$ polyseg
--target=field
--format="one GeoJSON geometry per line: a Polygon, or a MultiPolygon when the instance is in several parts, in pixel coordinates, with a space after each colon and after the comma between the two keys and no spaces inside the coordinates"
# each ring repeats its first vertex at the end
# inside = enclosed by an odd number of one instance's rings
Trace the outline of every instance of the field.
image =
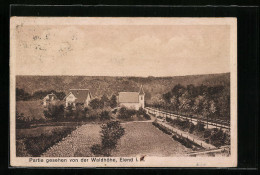
{"type": "Polygon", "coordinates": [[[125,134],[121,139],[118,146],[117,150],[113,153],[112,152],[112,156],[118,157],[119,156],[134,156],[138,155],[159,156],[177,156],[185,152],[191,151],[192,150],[185,147],[178,142],[174,141],[171,137],[165,134],[161,131],[155,127],[153,126],[151,122],[133,122],[131,123],[126,123],[122,125],[125,129],[125,134]]]}
{"type": "MultiPolygon", "coordinates": [[[[138,155],[159,156],[177,156],[182,153],[192,151],[186,148],[178,142],[174,141],[171,137],[165,134],[153,126],[151,122],[128,122],[121,125],[125,128],[125,134],[119,141],[117,149],[113,151],[111,156],[134,156],[138,155]]],[[[60,157],[84,157],[95,156],[90,152],[90,147],[94,144],[100,144],[100,125],[96,124],[86,124],[74,131],[67,137],[57,144],[55,145],[42,155],[44,157],[53,157],[51,156],[60,157]]]]}

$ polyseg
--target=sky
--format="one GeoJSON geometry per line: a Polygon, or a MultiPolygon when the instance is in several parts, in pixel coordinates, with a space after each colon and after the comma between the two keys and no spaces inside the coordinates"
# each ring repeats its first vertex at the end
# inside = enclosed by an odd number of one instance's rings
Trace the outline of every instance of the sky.
{"type": "Polygon", "coordinates": [[[74,75],[97,76],[174,76],[200,74],[206,74],[230,72],[230,25],[134,25],[129,24],[117,25],[99,25],[74,25],[52,25],[20,25],[15,27],[15,65],[16,75],[74,75]]]}

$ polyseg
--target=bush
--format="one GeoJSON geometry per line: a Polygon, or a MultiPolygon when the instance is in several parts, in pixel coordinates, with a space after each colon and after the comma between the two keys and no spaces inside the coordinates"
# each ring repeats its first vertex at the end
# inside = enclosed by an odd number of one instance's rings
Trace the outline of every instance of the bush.
{"type": "Polygon", "coordinates": [[[227,134],[225,133],[221,130],[217,130],[217,131],[215,130],[211,135],[209,138],[211,144],[212,144],[217,147],[219,147],[225,145],[226,140],[227,138],[227,134]]]}
{"type": "Polygon", "coordinates": [[[125,132],[124,128],[120,125],[119,121],[111,121],[107,123],[102,125],[101,128],[102,128],[101,133],[101,145],[93,145],[91,148],[92,153],[96,155],[110,156],[111,155],[111,151],[116,148],[118,140],[123,136],[125,132]]]}
{"type": "Polygon", "coordinates": [[[160,123],[155,122],[151,123],[166,134],[171,135],[172,133],[172,131],[168,128],[164,126],[159,124],[160,123]]]}
{"type": "Polygon", "coordinates": [[[173,135],[172,138],[177,141],[181,143],[183,145],[188,148],[193,148],[193,146],[191,145],[193,145],[191,141],[186,138],[175,135],[173,135]]]}
{"type": "Polygon", "coordinates": [[[209,130],[205,130],[204,133],[204,138],[209,138],[211,135],[211,131],[209,130]]]}
{"type": "Polygon", "coordinates": [[[119,111],[118,118],[123,119],[129,119],[134,115],[138,112],[136,110],[128,109],[124,108],[126,107],[121,107],[119,111]]]}
{"type": "Polygon", "coordinates": [[[55,121],[57,121],[64,118],[64,106],[62,105],[49,105],[47,110],[43,111],[45,117],[51,119],[55,121]]]}
{"type": "Polygon", "coordinates": [[[184,130],[190,127],[190,122],[188,120],[184,120],[179,122],[179,126],[180,126],[182,130],[184,130]]]}
{"type": "Polygon", "coordinates": [[[194,129],[195,129],[195,125],[191,122],[190,121],[189,132],[189,133],[193,133],[194,129]]]}
{"type": "Polygon", "coordinates": [[[102,146],[98,144],[94,144],[96,145],[91,146],[91,152],[95,155],[103,155],[102,150],[102,146]]]}
{"type": "Polygon", "coordinates": [[[204,126],[205,126],[202,122],[198,121],[196,125],[196,130],[200,132],[204,131],[205,130],[204,126]]]}
{"type": "Polygon", "coordinates": [[[100,116],[100,120],[109,120],[110,118],[109,112],[105,110],[101,112],[100,116]]]}
{"type": "Polygon", "coordinates": [[[139,116],[141,116],[148,120],[150,120],[151,119],[150,114],[149,116],[143,108],[139,108],[139,110],[135,113],[139,116]]]}

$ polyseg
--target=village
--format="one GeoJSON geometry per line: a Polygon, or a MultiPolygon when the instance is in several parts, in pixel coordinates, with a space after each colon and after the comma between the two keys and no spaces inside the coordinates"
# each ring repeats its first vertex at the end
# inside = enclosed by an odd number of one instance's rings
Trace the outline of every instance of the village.
{"type": "MultiPolygon", "coordinates": [[[[153,106],[146,103],[145,96],[145,91],[143,85],[139,85],[139,91],[120,91],[109,98],[104,95],[100,98],[94,97],[89,89],[69,89],[63,98],[56,96],[60,94],[54,91],[48,94],[41,99],[37,101],[38,107],[44,116],[46,120],[33,120],[25,122],[22,120],[25,114],[17,113],[17,120],[18,134],[19,142],[18,140],[17,154],[21,156],[27,155],[48,157],[57,156],[73,157],[74,156],[96,156],[101,155],[112,156],[125,156],[134,155],[143,152],[154,155],[159,146],[161,148],[158,154],[167,156],[169,154],[177,155],[181,154],[187,156],[227,156],[230,154],[229,139],[229,124],[221,120],[210,121],[199,117],[187,115],[182,115],[153,106]],[[116,128],[121,127],[122,131],[121,135],[122,139],[119,143],[119,150],[114,148],[107,153],[103,153],[99,145],[95,144],[100,142],[98,138],[100,138],[99,133],[103,125],[112,122],[118,122],[116,128]],[[43,127],[45,128],[43,133],[34,141],[30,140],[28,135],[25,140],[23,131],[34,129],[37,133],[43,127]],[[140,149],[134,149],[130,148],[126,154],[124,150],[130,142],[133,147],[139,147],[140,149]],[[158,146],[147,149],[146,144],[151,142],[148,140],[154,140],[153,144],[158,146]],[[47,127],[50,133],[56,134],[55,138],[48,135],[45,136],[47,127]],[[33,144],[42,145],[42,148],[34,150],[33,144]],[[161,146],[161,142],[166,143],[171,146],[166,148],[161,146]]],[[[24,103],[27,101],[19,102],[18,103],[24,103]]],[[[29,100],[28,103],[34,102],[29,100]]]]}
{"type": "MultiPolygon", "coordinates": [[[[145,94],[142,86],[141,84],[140,91],[138,92],[119,92],[117,98],[118,107],[124,107],[137,110],[141,108],[144,109],[145,107],[145,94]]],[[[70,89],[68,94],[64,97],[63,101],[65,102],[65,108],[72,107],[75,111],[76,105],[80,105],[84,108],[88,106],[90,102],[93,98],[89,89],[70,89]]],[[[46,108],[50,105],[52,105],[56,104],[58,100],[57,96],[53,93],[46,95],[43,99],[42,103],[45,108],[46,108]]]]}

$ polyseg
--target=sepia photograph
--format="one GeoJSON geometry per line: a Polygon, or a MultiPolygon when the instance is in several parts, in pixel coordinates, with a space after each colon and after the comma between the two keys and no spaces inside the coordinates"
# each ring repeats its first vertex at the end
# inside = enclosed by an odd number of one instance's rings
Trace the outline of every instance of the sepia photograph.
{"type": "Polygon", "coordinates": [[[11,166],[35,167],[237,167],[237,18],[162,18],[74,17],[11,17],[10,22],[10,158],[11,166]]]}

